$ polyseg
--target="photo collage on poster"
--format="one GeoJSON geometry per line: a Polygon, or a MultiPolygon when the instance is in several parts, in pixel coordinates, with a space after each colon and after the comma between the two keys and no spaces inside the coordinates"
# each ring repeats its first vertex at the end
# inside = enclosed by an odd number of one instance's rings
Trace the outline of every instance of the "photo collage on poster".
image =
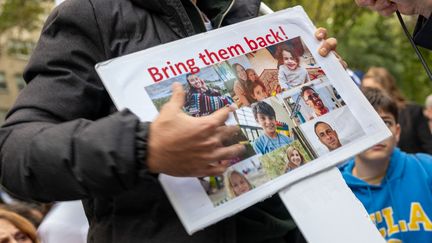
{"type": "Polygon", "coordinates": [[[223,175],[199,178],[200,182],[214,206],[220,205],[268,182],[346,144],[365,133],[323,71],[317,64],[310,51],[299,36],[284,42],[277,44],[203,68],[198,73],[181,75],[146,87],[146,91],[158,110],[168,101],[172,94],[171,85],[175,82],[181,83],[186,91],[184,111],[192,116],[198,117],[208,115],[225,106],[232,105],[238,107],[233,113],[235,123],[243,130],[226,145],[240,143],[246,145],[246,153],[240,157],[230,159],[231,165],[223,175]]]}

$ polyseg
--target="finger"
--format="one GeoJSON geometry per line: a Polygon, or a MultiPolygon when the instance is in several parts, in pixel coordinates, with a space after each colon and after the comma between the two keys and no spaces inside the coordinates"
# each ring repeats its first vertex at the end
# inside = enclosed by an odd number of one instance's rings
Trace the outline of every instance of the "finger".
{"type": "Polygon", "coordinates": [[[376,0],[356,0],[357,5],[361,7],[373,6],[375,4],[376,0]]]}
{"type": "Polygon", "coordinates": [[[335,51],[333,51],[334,54],[337,58],[341,64],[344,68],[345,69],[349,68],[348,67],[348,65],[346,61],[335,51]]]}
{"type": "Polygon", "coordinates": [[[381,11],[390,7],[391,7],[391,2],[388,0],[377,0],[374,6],[371,7],[372,9],[377,11],[381,11]]]}
{"type": "Polygon", "coordinates": [[[224,173],[228,167],[228,165],[226,164],[222,164],[220,163],[216,165],[209,165],[205,171],[204,173],[208,176],[216,176],[220,175],[224,173]]]}
{"type": "Polygon", "coordinates": [[[246,149],[244,145],[239,144],[235,144],[230,146],[222,147],[215,149],[208,154],[207,161],[219,161],[241,156],[245,151],[246,149]]]}
{"type": "Polygon", "coordinates": [[[327,29],[320,27],[315,31],[315,36],[318,40],[322,41],[320,40],[323,40],[327,38],[327,29]]]}
{"type": "Polygon", "coordinates": [[[205,140],[202,142],[198,144],[195,144],[194,148],[197,149],[208,151],[210,151],[224,146],[221,140],[218,136],[207,136],[205,140]]]}
{"type": "Polygon", "coordinates": [[[185,99],[185,93],[183,87],[180,83],[176,82],[171,86],[173,93],[172,91],[172,95],[167,105],[172,107],[176,109],[182,109],[183,105],[184,107],[185,99]]]}
{"type": "Polygon", "coordinates": [[[217,128],[216,135],[225,146],[227,146],[239,143],[241,140],[245,140],[248,139],[244,136],[241,136],[242,134],[241,130],[239,126],[234,125],[232,126],[222,126],[217,128]]]}
{"type": "Polygon", "coordinates": [[[389,16],[396,12],[397,8],[397,5],[392,3],[391,6],[379,12],[381,15],[385,16],[389,16]]]}
{"type": "Polygon", "coordinates": [[[229,106],[218,110],[211,114],[211,115],[200,117],[197,119],[208,122],[216,126],[221,126],[225,124],[225,122],[228,118],[229,114],[232,110],[233,109],[229,106]]]}
{"type": "Polygon", "coordinates": [[[334,38],[329,38],[324,41],[319,50],[319,54],[324,57],[328,55],[330,52],[335,50],[337,45],[337,40],[334,38]]]}

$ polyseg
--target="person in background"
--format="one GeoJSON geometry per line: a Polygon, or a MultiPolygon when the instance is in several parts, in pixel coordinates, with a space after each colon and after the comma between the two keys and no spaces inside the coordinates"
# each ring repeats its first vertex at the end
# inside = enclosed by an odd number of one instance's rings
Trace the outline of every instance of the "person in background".
{"type": "Polygon", "coordinates": [[[391,132],[392,136],[357,155],[346,163],[341,169],[342,174],[346,182],[356,196],[364,206],[378,229],[387,242],[432,242],[432,187],[431,183],[432,177],[432,155],[419,153],[415,154],[404,153],[396,146],[400,132],[400,127],[398,123],[398,110],[397,103],[387,94],[380,90],[370,88],[363,90],[364,94],[391,132]]]}
{"type": "Polygon", "coordinates": [[[399,114],[398,120],[401,127],[400,138],[397,146],[402,150],[409,153],[423,152],[432,154],[432,135],[429,131],[428,121],[423,112],[423,108],[419,105],[409,102],[404,98],[397,86],[396,80],[390,73],[388,70],[382,67],[371,67],[366,73],[363,78],[361,86],[362,87],[376,88],[388,93],[395,101],[399,110],[398,114],[399,114]]]}
{"type": "Polygon", "coordinates": [[[17,214],[13,212],[2,209],[0,209],[0,242],[3,243],[40,243],[37,236],[36,229],[33,224],[24,218],[17,214]]]}
{"type": "Polygon", "coordinates": [[[44,217],[46,212],[44,210],[44,206],[40,204],[15,201],[13,203],[0,205],[0,209],[2,209],[16,213],[23,217],[29,221],[37,228],[38,228],[44,217]]]}
{"type": "Polygon", "coordinates": [[[428,96],[425,101],[424,115],[428,120],[429,130],[430,128],[431,134],[432,132],[432,94],[428,96]]]}

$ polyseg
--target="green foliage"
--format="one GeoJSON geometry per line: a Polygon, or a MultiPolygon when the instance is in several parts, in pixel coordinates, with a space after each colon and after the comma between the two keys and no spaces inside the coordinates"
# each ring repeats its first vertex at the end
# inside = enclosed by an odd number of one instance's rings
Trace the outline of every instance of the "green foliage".
{"type": "MultiPolygon", "coordinates": [[[[273,0],[264,0],[272,9],[277,10],[301,4],[316,26],[325,27],[328,31],[330,36],[334,36],[338,41],[338,51],[348,64],[351,69],[365,71],[372,66],[382,66],[390,70],[393,75],[397,78],[398,85],[402,92],[408,99],[422,104],[426,96],[432,92],[432,83],[428,78],[421,64],[403,31],[396,16],[390,17],[383,17],[374,12],[358,7],[353,0],[332,0],[318,1],[296,0],[289,1],[273,0]]],[[[417,18],[409,17],[404,20],[412,33],[417,18]]],[[[422,51],[428,63],[432,66],[432,51],[422,51]]]]}
{"type": "Polygon", "coordinates": [[[47,9],[44,4],[48,2],[53,2],[46,0],[4,0],[0,2],[0,34],[7,30],[11,28],[16,28],[24,30],[32,31],[40,27],[42,20],[41,16],[47,9]]]}

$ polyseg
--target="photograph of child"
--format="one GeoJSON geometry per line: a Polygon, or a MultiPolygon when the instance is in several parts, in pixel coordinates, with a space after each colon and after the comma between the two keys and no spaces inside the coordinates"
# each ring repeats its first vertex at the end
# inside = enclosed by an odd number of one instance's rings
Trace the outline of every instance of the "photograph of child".
{"type": "Polygon", "coordinates": [[[229,198],[233,198],[245,193],[253,189],[252,185],[245,176],[240,172],[236,170],[229,170],[226,174],[224,183],[229,198]]]}
{"type": "Polygon", "coordinates": [[[351,112],[348,107],[344,106],[344,107],[334,110],[325,115],[313,120],[300,125],[300,127],[308,142],[313,148],[317,155],[321,156],[331,151],[333,151],[343,146],[348,144],[352,141],[365,135],[365,133],[361,126],[351,112]]]}
{"type": "Polygon", "coordinates": [[[275,110],[270,104],[272,100],[278,103],[277,99],[274,96],[265,101],[260,101],[252,105],[252,109],[253,115],[256,121],[262,129],[262,133],[254,142],[254,148],[257,153],[265,154],[285,145],[289,144],[294,140],[291,138],[283,134],[277,132],[277,118],[280,119],[289,120],[289,116],[285,109],[279,109],[278,117],[275,110]]]}
{"type": "Polygon", "coordinates": [[[278,79],[279,83],[283,90],[287,90],[305,83],[309,82],[310,80],[308,73],[305,67],[301,66],[300,61],[300,56],[295,52],[293,48],[291,48],[285,44],[277,46],[277,51],[276,56],[278,59],[278,79]]]}

